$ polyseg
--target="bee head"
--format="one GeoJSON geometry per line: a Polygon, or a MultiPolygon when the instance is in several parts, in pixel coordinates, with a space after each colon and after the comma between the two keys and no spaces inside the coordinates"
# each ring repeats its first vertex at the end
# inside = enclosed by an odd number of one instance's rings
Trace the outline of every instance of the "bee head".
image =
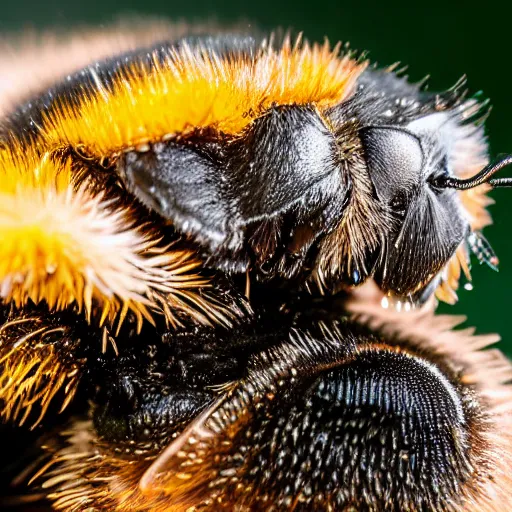
{"type": "Polygon", "coordinates": [[[447,302],[454,303],[461,267],[469,278],[469,254],[473,251],[480,261],[495,267],[498,260],[479,231],[491,221],[484,207],[490,201],[483,196],[492,187],[510,186],[510,179],[492,179],[495,172],[512,162],[509,156],[487,166],[485,139],[480,122],[475,125],[474,116],[481,115],[483,106],[472,100],[462,102],[452,108],[427,109],[418,102],[401,100],[409,111],[399,114],[389,108],[383,111],[383,105],[367,105],[359,111],[346,111],[353,116],[344,120],[345,127],[356,119],[359,125],[356,129],[350,127],[352,144],[358,148],[349,158],[345,169],[351,175],[352,197],[345,214],[345,224],[353,222],[352,232],[335,234],[335,242],[339,244],[342,237],[352,239],[350,258],[343,271],[355,285],[372,276],[384,293],[402,303],[421,304],[434,294],[447,302]],[[360,211],[350,218],[350,208],[360,211]],[[370,115],[362,113],[364,109],[372,111],[370,115]]]}
{"type": "Polygon", "coordinates": [[[420,302],[432,294],[438,283],[438,275],[467,235],[470,228],[469,221],[463,210],[456,189],[444,185],[453,175],[450,153],[450,144],[455,132],[452,120],[446,113],[437,113],[413,121],[404,126],[370,126],[360,131],[368,170],[376,198],[390,214],[390,219],[387,236],[377,265],[375,277],[382,289],[402,297],[412,296],[420,302]]]}

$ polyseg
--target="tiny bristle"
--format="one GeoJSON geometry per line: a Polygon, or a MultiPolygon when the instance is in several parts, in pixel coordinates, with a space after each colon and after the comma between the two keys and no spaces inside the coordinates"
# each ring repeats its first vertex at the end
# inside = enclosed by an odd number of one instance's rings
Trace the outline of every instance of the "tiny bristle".
{"type": "Polygon", "coordinates": [[[76,358],[74,353],[80,341],[70,336],[68,325],[55,325],[47,319],[40,317],[15,316],[0,326],[0,404],[0,416],[3,420],[15,422],[21,425],[27,424],[34,429],[43,419],[51,404],[60,397],[61,403],[59,411],[64,411],[71,402],[76,392],[82,373],[85,360],[76,358]]]}
{"type": "Polygon", "coordinates": [[[428,74],[416,83],[416,85],[419,89],[423,91],[427,89],[428,87],[428,83],[430,79],[430,75],[428,74]]]}

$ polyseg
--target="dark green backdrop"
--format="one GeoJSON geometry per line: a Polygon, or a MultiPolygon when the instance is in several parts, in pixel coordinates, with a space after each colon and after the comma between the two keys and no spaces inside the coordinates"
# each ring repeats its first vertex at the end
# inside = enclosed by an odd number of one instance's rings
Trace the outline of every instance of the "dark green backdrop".
{"type": "MultiPolygon", "coordinates": [[[[62,0],[8,0],[3,3],[0,16],[0,31],[17,31],[24,27],[68,27],[74,23],[98,24],[109,21],[123,13],[158,16],[194,21],[210,19],[228,23],[243,20],[263,29],[281,26],[302,30],[311,39],[319,39],[326,35],[333,41],[340,39],[351,42],[354,48],[370,50],[370,57],[385,65],[398,61],[409,64],[409,73],[412,79],[419,79],[428,73],[432,76],[430,88],[447,88],[466,72],[472,91],[482,90],[492,101],[494,108],[487,125],[493,155],[512,150],[511,124],[512,109],[510,72],[511,24],[512,7],[500,7],[507,3],[499,0],[474,2],[470,0],[457,6],[453,0],[421,2],[410,0],[391,3],[386,1],[298,0],[256,0],[215,2],[206,0],[177,1],[173,0],[94,0],[83,1],[62,0]]],[[[510,213],[512,209],[512,190],[493,193],[497,203],[491,210],[496,223],[485,232],[501,260],[500,273],[479,267],[473,269],[474,290],[469,292],[462,290],[460,303],[454,308],[443,307],[443,311],[467,314],[470,324],[477,326],[479,332],[498,331],[504,339],[503,346],[512,356],[512,312],[509,305],[512,280],[512,242],[510,238],[510,213]]]]}

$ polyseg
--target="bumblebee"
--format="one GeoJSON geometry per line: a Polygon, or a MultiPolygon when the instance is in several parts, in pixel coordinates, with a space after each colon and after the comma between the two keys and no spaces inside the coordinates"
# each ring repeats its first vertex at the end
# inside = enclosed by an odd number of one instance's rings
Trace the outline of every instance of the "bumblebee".
{"type": "Polygon", "coordinates": [[[345,46],[235,33],[177,35],[160,28],[150,41],[135,33],[118,39],[117,53],[73,71],[66,62],[43,70],[45,87],[28,86],[0,103],[0,387],[1,413],[8,436],[20,436],[28,450],[6,465],[5,506],[42,502],[58,510],[240,510],[477,511],[506,510],[512,502],[508,481],[511,464],[511,365],[497,350],[483,350],[498,339],[453,329],[461,320],[434,315],[435,297],[453,304],[461,272],[469,276],[470,254],[494,268],[498,260],[480,231],[489,223],[487,191],[510,184],[510,179],[493,177],[512,157],[489,163],[483,127],[488,104],[469,97],[463,80],[444,93],[430,93],[420,84],[411,84],[393,67],[379,69],[345,46]]]}

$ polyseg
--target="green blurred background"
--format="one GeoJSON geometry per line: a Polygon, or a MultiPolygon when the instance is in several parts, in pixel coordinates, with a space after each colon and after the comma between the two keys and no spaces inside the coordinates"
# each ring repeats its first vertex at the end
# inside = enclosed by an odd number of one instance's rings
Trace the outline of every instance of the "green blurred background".
{"type": "MultiPolygon", "coordinates": [[[[10,0],[3,2],[0,17],[0,32],[17,32],[24,28],[68,28],[74,24],[94,24],[108,23],[124,14],[160,16],[173,20],[202,21],[212,19],[221,23],[241,22],[266,30],[279,26],[303,31],[309,39],[321,39],[327,35],[332,42],[339,40],[350,41],[353,48],[370,50],[370,58],[384,65],[399,61],[408,65],[411,79],[418,80],[427,74],[431,75],[430,89],[449,88],[462,74],[467,74],[472,92],[482,90],[485,96],[491,98],[494,109],[487,124],[492,155],[512,150],[511,124],[512,114],[510,49],[512,4],[497,0],[481,2],[468,1],[464,2],[433,0],[426,2],[403,0],[391,3],[387,1],[295,0],[255,0],[251,2],[198,0],[186,2],[173,0],[94,0],[85,1],[61,0],[10,0]]],[[[492,193],[497,202],[491,209],[496,224],[485,231],[501,261],[499,274],[475,264],[473,270],[474,291],[460,290],[460,303],[454,307],[443,306],[442,310],[468,315],[468,324],[477,326],[478,332],[499,332],[503,338],[503,348],[512,356],[512,311],[509,305],[509,293],[512,283],[512,242],[509,235],[512,206],[512,192],[505,191],[492,193]]]]}

